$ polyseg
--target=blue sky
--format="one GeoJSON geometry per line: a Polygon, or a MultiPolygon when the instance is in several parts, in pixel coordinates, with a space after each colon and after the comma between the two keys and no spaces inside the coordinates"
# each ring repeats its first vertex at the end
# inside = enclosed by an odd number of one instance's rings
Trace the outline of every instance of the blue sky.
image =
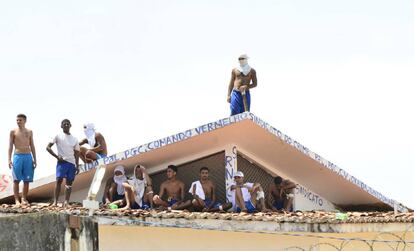
{"type": "Polygon", "coordinates": [[[83,138],[82,123],[93,122],[107,139],[109,151],[113,153],[196,126],[228,116],[229,112],[226,95],[231,69],[237,65],[237,58],[242,52],[251,55],[250,64],[258,72],[258,87],[252,91],[252,112],[330,161],[341,167],[387,196],[414,208],[414,200],[411,193],[414,157],[412,144],[414,140],[412,110],[414,103],[412,92],[414,61],[414,16],[414,3],[410,1],[154,1],[39,1],[8,1],[0,3],[0,102],[2,122],[0,128],[0,173],[7,173],[7,151],[9,131],[15,127],[15,115],[22,112],[28,115],[27,127],[34,130],[39,165],[36,178],[54,173],[55,160],[45,151],[46,144],[60,129],[60,120],[68,117],[73,123],[72,133],[79,138],[83,138]]]}

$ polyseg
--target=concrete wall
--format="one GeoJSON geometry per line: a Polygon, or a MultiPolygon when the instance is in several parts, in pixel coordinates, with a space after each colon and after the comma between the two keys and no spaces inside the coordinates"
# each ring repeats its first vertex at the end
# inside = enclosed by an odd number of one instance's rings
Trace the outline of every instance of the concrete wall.
{"type": "MultiPolygon", "coordinates": [[[[268,251],[283,250],[289,248],[293,250],[309,250],[313,246],[315,250],[337,250],[332,245],[338,248],[343,245],[342,251],[351,250],[371,250],[369,246],[365,242],[354,240],[347,241],[328,238],[360,238],[372,240],[398,240],[394,235],[403,236],[405,233],[359,233],[337,234],[293,233],[253,233],[207,230],[201,230],[177,228],[148,227],[130,226],[119,226],[99,225],[99,242],[100,250],[121,250],[125,251],[129,250],[168,251],[172,250],[189,251],[233,250],[242,251],[250,251],[255,250],[268,251]],[[309,236],[292,236],[295,234],[304,235],[309,236]]],[[[375,243],[372,250],[396,250],[397,243],[375,243]]],[[[413,240],[414,236],[414,232],[409,232],[403,237],[407,240],[413,240]]],[[[408,244],[407,248],[414,248],[414,244],[408,244]]],[[[403,245],[401,242],[398,250],[403,250],[403,245]]]]}
{"type": "Polygon", "coordinates": [[[81,251],[98,250],[98,224],[87,218],[54,213],[42,214],[33,213],[33,214],[12,215],[8,214],[4,215],[0,215],[0,250],[77,250],[81,251]]]}

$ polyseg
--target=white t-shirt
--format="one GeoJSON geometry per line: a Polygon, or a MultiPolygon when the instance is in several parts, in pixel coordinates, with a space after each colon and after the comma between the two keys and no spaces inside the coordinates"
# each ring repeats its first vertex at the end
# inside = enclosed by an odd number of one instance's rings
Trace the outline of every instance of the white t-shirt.
{"type": "MultiPolygon", "coordinates": [[[[254,183],[244,183],[244,186],[246,186],[246,187],[242,187],[241,190],[244,201],[250,201],[251,197],[251,195],[249,191],[247,190],[253,187],[254,183]]],[[[232,190],[232,196],[234,201],[233,204],[235,204],[235,190],[236,189],[232,190]]],[[[234,185],[236,185],[236,183],[231,184],[234,185]]]]}
{"type": "Polygon", "coordinates": [[[64,160],[73,164],[76,165],[75,157],[74,154],[74,150],[79,151],[80,151],[80,147],[77,138],[71,135],[65,134],[66,133],[61,133],[57,135],[52,139],[52,143],[56,144],[58,153],[58,156],[61,156],[64,160]]]}

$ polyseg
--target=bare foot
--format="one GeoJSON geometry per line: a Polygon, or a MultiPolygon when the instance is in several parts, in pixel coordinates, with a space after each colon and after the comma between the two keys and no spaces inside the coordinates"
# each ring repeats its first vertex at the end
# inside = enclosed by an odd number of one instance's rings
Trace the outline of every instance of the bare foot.
{"type": "Polygon", "coordinates": [[[15,200],[15,205],[13,206],[14,208],[22,206],[21,205],[21,204],[19,200],[15,200]]]}
{"type": "Polygon", "coordinates": [[[64,201],[62,205],[63,208],[70,208],[71,207],[68,201],[64,201]]]}
{"type": "Polygon", "coordinates": [[[22,205],[29,205],[29,202],[26,200],[28,199],[22,198],[22,203],[21,201],[22,205]]]}
{"type": "Polygon", "coordinates": [[[121,208],[115,209],[118,210],[127,210],[131,209],[130,206],[126,206],[121,208]]]}
{"type": "Polygon", "coordinates": [[[50,206],[55,207],[59,206],[58,205],[58,203],[59,202],[55,201],[51,203],[50,206]]]}

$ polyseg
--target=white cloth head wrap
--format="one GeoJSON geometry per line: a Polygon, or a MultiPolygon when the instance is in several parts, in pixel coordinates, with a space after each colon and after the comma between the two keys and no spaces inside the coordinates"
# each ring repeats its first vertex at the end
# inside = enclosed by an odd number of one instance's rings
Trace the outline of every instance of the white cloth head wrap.
{"type": "Polygon", "coordinates": [[[244,58],[241,60],[239,60],[239,64],[240,64],[237,68],[238,71],[242,73],[242,74],[246,76],[250,73],[251,69],[251,68],[248,63],[248,59],[249,57],[245,54],[243,54],[238,57],[240,58],[244,58]]]}
{"type": "Polygon", "coordinates": [[[115,172],[119,171],[123,174],[119,176],[114,175],[114,179],[114,181],[117,185],[117,193],[120,195],[124,195],[125,191],[124,186],[123,188],[123,183],[127,182],[127,179],[125,175],[125,171],[123,166],[117,166],[114,171],[114,173],[115,175],[115,172]]]}

